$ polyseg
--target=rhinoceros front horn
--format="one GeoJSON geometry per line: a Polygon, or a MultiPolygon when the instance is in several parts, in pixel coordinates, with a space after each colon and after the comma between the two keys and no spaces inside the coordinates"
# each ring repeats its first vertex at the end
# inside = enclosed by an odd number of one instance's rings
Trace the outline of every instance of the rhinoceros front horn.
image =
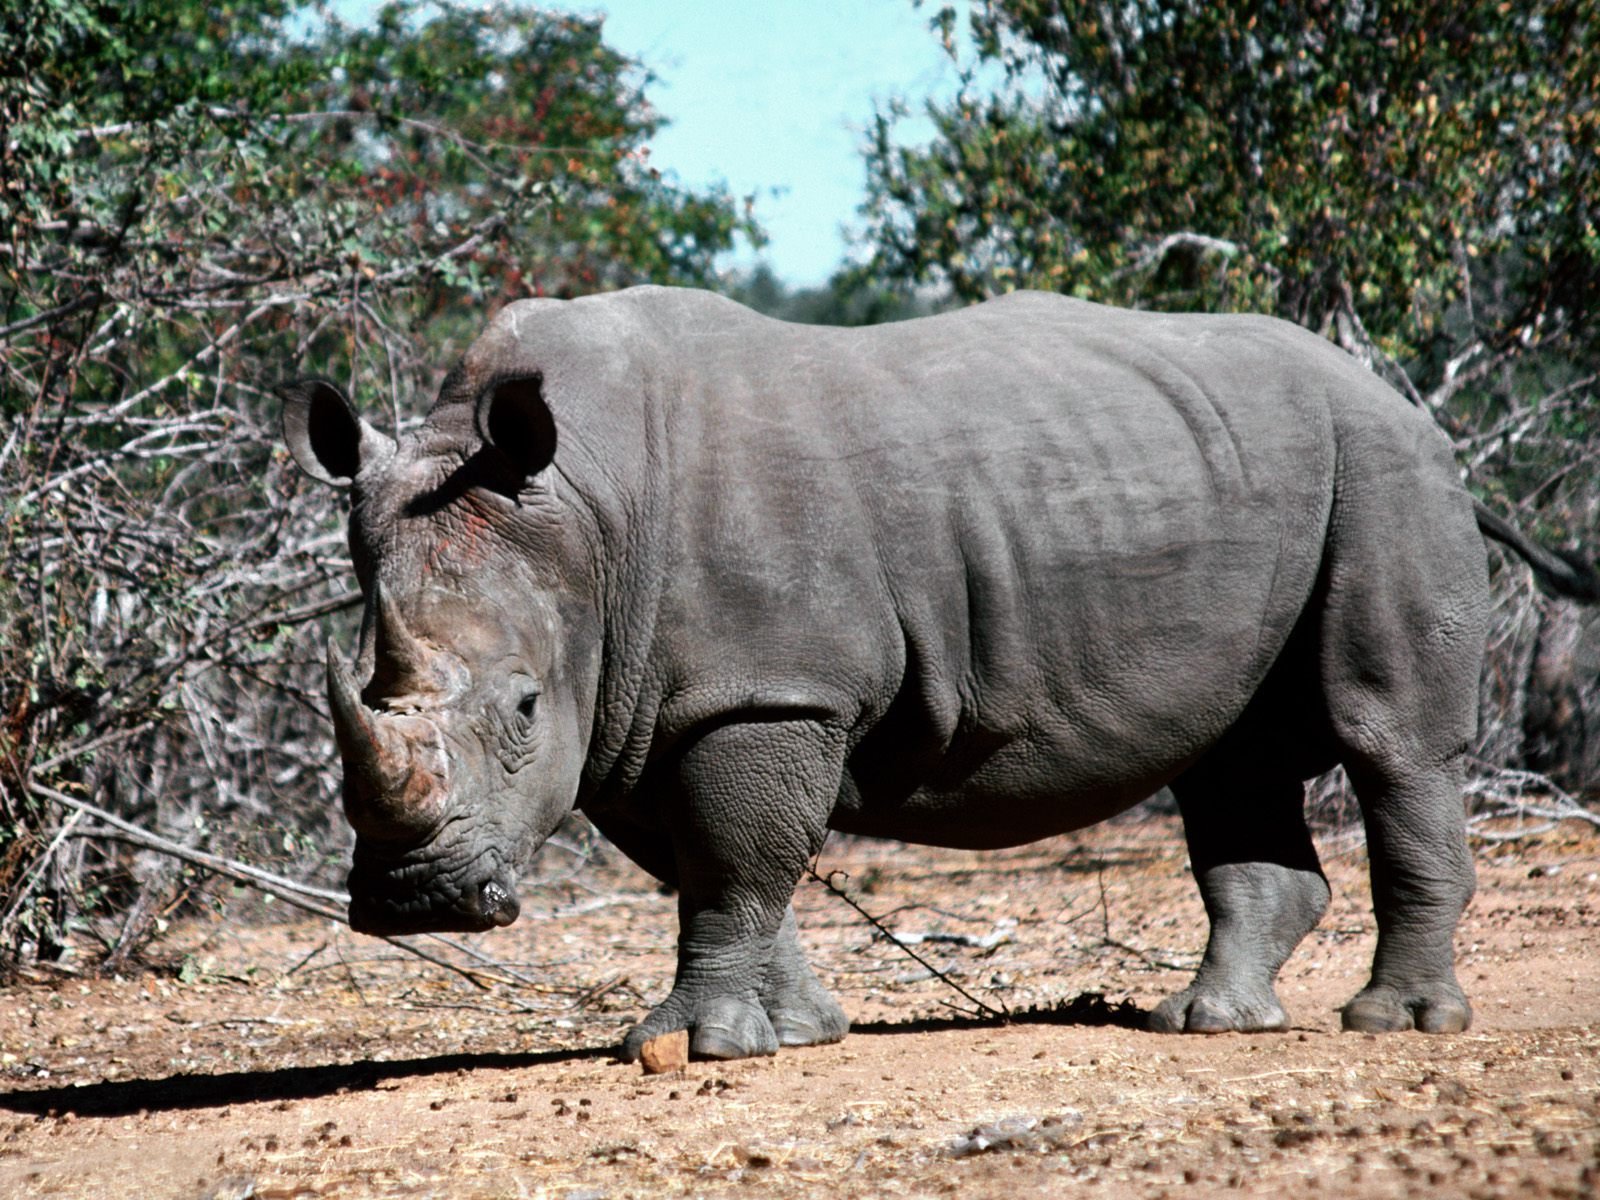
{"type": "Polygon", "coordinates": [[[330,640],[327,651],[327,675],[328,693],[338,744],[347,771],[365,792],[380,792],[403,781],[407,765],[396,735],[382,727],[380,715],[365,706],[360,697],[359,688],[351,670],[330,640]]]}
{"type": "Polygon", "coordinates": [[[346,772],[345,803],[348,817],[358,833],[381,838],[404,837],[427,818],[420,803],[431,790],[432,779],[420,778],[410,740],[395,725],[396,719],[374,711],[364,704],[352,671],[330,640],[327,656],[327,685],[337,742],[346,772]]]}

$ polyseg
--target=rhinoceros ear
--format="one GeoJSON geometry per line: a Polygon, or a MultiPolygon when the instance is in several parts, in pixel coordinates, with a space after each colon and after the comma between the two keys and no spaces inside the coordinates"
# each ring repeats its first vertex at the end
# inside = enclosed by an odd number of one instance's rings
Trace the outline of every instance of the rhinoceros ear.
{"type": "Polygon", "coordinates": [[[283,402],[282,424],[286,443],[299,467],[313,478],[336,487],[348,487],[363,466],[394,452],[394,442],[361,419],[340,387],[326,380],[312,378],[281,385],[273,389],[283,402]]]}
{"type": "Polygon", "coordinates": [[[557,438],[554,418],[543,398],[541,374],[532,374],[501,379],[487,386],[478,397],[475,414],[476,427],[484,442],[499,452],[522,477],[529,478],[546,468],[554,458],[557,438]]]}

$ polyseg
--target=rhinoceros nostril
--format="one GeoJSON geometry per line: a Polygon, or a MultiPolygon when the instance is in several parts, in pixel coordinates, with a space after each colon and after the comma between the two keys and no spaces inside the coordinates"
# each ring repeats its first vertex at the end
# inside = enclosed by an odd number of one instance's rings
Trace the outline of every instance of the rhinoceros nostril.
{"type": "Polygon", "coordinates": [[[492,879],[481,886],[479,896],[479,913],[499,926],[510,925],[518,916],[520,907],[515,898],[506,888],[492,879]]]}

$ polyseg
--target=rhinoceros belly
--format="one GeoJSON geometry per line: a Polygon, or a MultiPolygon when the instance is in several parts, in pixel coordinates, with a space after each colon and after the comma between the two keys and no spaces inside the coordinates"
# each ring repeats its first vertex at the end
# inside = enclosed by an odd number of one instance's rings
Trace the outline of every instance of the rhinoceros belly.
{"type": "Polygon", "coordinates": [[[885,566],[905,662],[888,705],[856,744],[833,823],[843,830],[960,846],[1015,844],[1098,821],[1148,795],[1192,763],[1234,723],[1259,688],[1304,610],[1316,582],[1332,496],[1333,448],[1322,400],[1287,388],[1240,389],[1221,359],[1261,357],[1261,347],[1185,347],[1187,370],[1178,371],[1158,344],[1135,353],[1119,338],[1114,353],[1080,345],[1075,375],[1050,387],[1031,386],[993,406],[921,396],[918,407],[942,434],[916,442],[887,445],[857,480],[879,520],[876,538],[885,566]]]}

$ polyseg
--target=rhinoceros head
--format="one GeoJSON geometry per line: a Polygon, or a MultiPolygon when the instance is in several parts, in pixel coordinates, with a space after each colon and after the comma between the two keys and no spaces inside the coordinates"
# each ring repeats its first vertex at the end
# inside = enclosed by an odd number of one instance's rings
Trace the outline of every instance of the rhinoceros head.
{"type": "Polygon", "coordinates": [[[483,929],[511,923],[517,915],[516,871],[574,805],[592,719],[599,658],[599,623],[571,507],[552,469],[556,432],[536,375],[498,380],[454,404],[440,403],[420,429],[394,440],[366,423],[335,384],[311,379],[282,387],[285,438],[296,461],[311,477],[350,491],[350,546],[365,600],[360,648],[353,665],[329,642],[326,685],[344,771],[343,802],[357,838],[350,881],[352,926],[380,934],[483,929]]]}

